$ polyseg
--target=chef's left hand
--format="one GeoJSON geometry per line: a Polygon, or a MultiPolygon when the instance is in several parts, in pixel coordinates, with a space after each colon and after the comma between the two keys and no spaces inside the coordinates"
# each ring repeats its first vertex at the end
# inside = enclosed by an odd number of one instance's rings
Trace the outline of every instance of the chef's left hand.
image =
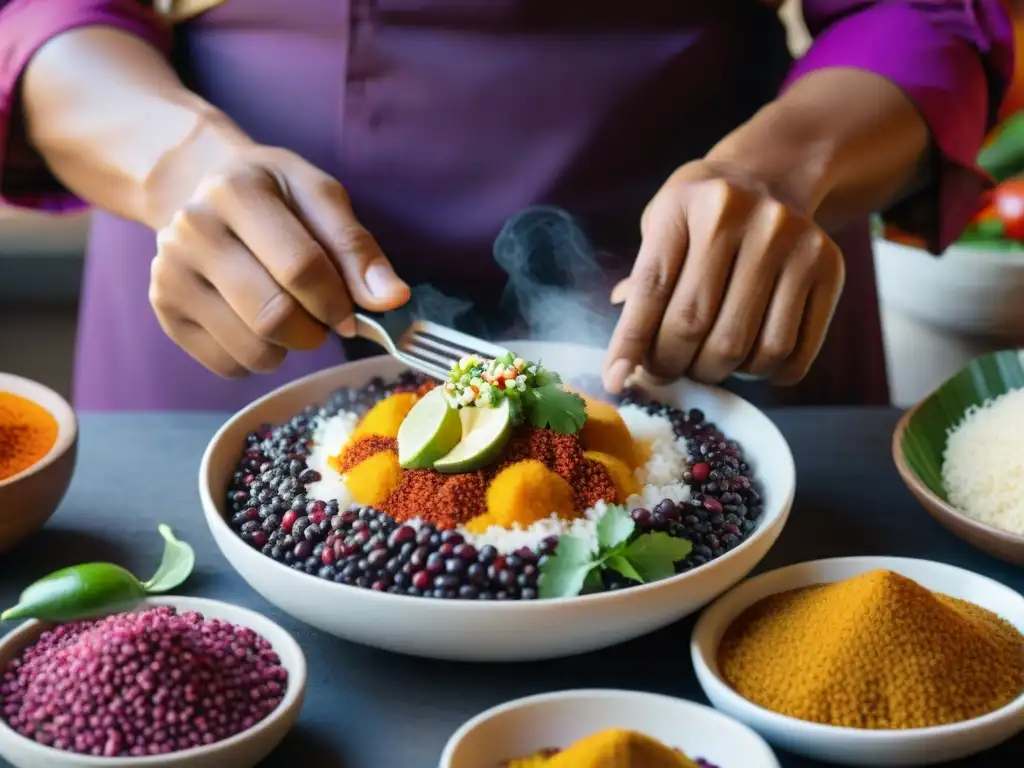
{"type": "Polygon", "coordinates": [[[798,383],[807,373],[821,347],[844,283],[845,269],[841,251],[804,211],[779,199],[768,186],[747,172],[703,159],[680,167],[667,181],[645,209],[641,222],[642,244],[631,276],[613,291],[612,302],[626,302],[611,342],[604,372],[604,384],[610,392],[620,392],[637,365],[662,380],[685,376],[706,383],[719,383],[736,371],[767,379],[780,386],[798,383]]]}

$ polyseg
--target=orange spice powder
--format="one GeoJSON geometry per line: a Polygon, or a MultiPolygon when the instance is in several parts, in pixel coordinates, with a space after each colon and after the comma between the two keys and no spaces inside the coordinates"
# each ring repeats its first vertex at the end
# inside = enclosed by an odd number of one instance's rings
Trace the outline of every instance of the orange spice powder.
{"type": "Polygon", "coordinates": [[[57,421],[52,414],[37,403],[9,392],[0,392],[0,481],[5,480],[31,467],[47,455],[56,442],[59,429],[57,421]]]}

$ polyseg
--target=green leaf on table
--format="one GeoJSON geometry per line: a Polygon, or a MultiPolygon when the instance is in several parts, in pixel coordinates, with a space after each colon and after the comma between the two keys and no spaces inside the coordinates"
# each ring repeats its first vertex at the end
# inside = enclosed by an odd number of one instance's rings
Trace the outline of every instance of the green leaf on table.
{"type": "Polygon", "coordinates": [[[615,571],[626,578],[639,583],[645,583],[645,579],[637,571],[630,561],[621,555],[610,555],[603,561],[603,565],[608,568],[615,571]]]}
{"type": "Polygon", "coordinates": [[[657,581],[675,575],[675,562],[685,559],[693,548],[689,541],[662,532],[643,534],[637,538],[621,553],[635,569],[643,582],[657,581]]]}
{"type": "Polygon", "coordinates": [[[538,428],[549,428],[557,432],[569,435],[574,434],[580,430],[587,418],[585,402],[580,396],[562,389],[560,385],[551,383],[531,389],[521,394],[531,424],[538,428]]]}
{"type": "Polygon", "coordinates": [[[195,563],[195,554],[193,548],[188,544],[177,539],[168,525],[161,524],[158,529],[165,542],[163,557],[157,570],[149,580],[143,583],[144,590],[150,594],[167,592],[179,586],[188,578],[192,571],[195,563]]]}
{"type": "Polygon", "coordinates": [[[618,547],[627,541],[635,529],[635,523],[625,508],[616,504],[608,507],[597,523],[596,530],[600,553],[618,547]]]}
{"type": "Polygon", "coordinates": [[[574,536],[564,535],[559,538],[555,553],[540,567],[539,597],[546,598],[568,597],[578,595],[583,589],[589,575],[595,568],[597,563],[588,543],[584,540],[574,536]]]}

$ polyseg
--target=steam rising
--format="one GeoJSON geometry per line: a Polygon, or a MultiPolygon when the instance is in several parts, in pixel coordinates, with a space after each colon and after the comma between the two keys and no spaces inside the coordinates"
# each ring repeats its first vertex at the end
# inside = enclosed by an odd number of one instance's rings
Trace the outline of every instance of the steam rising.
{"type": "Polygon", "coordinates": [[[526,338],[539,341],[564,341],[605,348],[618,317],[609,303],[609,277],[601,266],[599,254],[577,222],[566,211],[553,207],[534,207],[523,210],[507,221],[497,237],[493,249],[494,258],[509,278],[499,308],[475,307],[467,300],[448,296],[432,285],[413,286],[411,301],[387,320],[389,325],[405,326],[414,318],[430,320],[477,335],[526,338]],[[504,321],[495,323],[495,315],[500,315],[504,321]],[[496,334],[487,331],[499,327],[496,334]]]}

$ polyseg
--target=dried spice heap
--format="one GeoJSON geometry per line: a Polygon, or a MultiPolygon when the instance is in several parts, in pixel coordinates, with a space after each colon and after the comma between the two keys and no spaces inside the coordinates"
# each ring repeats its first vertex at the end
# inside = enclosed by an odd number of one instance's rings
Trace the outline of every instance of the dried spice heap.
{"type": "Polygon", "coordinates": [[[1008,704],[1024,691],[1024,636],[1011,625],[976,605],[930,591],[906,577],[887,571],[872,571],[839,583],[807,588],[774,595],[752,606],[728,629],[719,650],[719,664],[724,678],[737,692],[755,704],[788,716],[829,725],[869,729],[902,729],[930,727],[959,722],[988,714],[1008,704]]]}

